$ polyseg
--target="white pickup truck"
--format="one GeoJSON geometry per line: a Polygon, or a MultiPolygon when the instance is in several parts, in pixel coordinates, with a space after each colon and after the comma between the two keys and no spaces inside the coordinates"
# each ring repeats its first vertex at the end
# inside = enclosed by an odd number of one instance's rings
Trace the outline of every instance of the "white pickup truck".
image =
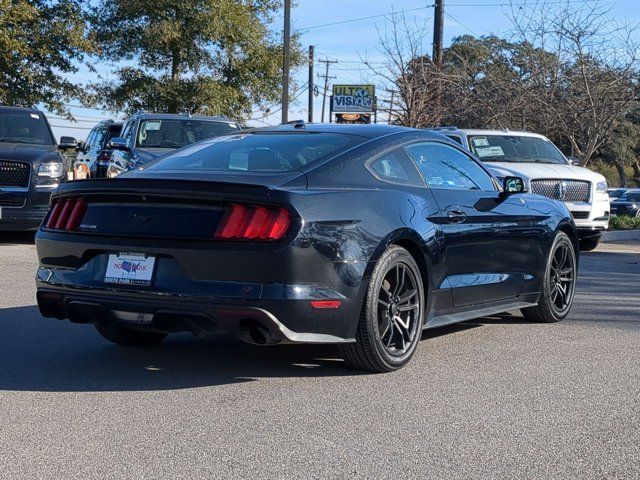
{"type": "Polygon", "coordinates": [[[609,228],[610,207],[606,179],[601,175],[585,168],[573,165],[551,141],[542,135],[523,131],[460,129],[452,127],[439,127],[431,130],[441,133],[458,143],[478,157],[497,177],[518,176],[524,178],[529,192],[562,201],[567,206],[573,217],[580,236],[580,249],[584,251],[596,249],[603,231],[609,228]]]}

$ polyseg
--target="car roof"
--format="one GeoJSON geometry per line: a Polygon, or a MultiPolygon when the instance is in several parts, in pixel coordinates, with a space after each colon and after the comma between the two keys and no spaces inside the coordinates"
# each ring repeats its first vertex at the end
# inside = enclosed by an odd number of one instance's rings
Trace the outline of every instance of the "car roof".
{"type": "Polygon", "coordinates": [[[34,108],[20,107],[14,106],[0,105],[0,111],[21,111],[27,113],[36,113],[42,115],[43,115],[43,112],[39,110],[34,108]]]}
{"type": "MultiPolygon", "coordinates": [[[[274,126],[256,128],[251,131],[262,133],[302,132],[313,133],[333,133],[348,134],[372,139],[395,133],[417,131],[413,128],[400,126],[381,124],[345,124],[323,123],[308,123],[300,122],[298,123],[291,123],[274,126]]],[[[442,137],[434,135],[433,138],[441,139],[442,137]]]]}
{"type": "Polygon", "coordinates": [[[156,113],[140,112],[132,115],[131,118],[167,120],[171,119],[194,120],[213,121],[229,123],[237,123],[232,120],[222,116],[191,115],[182,114],[160,113],[156,113]]]}
{"type": "Polygon", "coordinates": [[[442,133],[447,134],[445,133],[461,132],[467,135],[489,135],[512,136],[529,137],[545,139],[547,138],[543,135],[532,132],[520,130],[511,130],[503,129],[505,130],[495,129],[459,129],[455,130],[438,130],[442,133]]]}

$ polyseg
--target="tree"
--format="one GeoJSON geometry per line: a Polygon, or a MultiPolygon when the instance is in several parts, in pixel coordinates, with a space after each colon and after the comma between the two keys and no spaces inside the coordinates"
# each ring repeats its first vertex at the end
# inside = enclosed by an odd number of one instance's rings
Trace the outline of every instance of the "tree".
{"type": "MultiPolygon", "coordinates": [[[[279,101],[281,82],[282,48],[280,39],[269,32],[268,25],[280,5],[280,0],[184,0],[180,2],[165,0],[101,0],[95,8],[93,17],[98,39],[102,46],[105,58],[131,64],[120,67],[116,73],[118,80],[97,85],[96,89],[105,107],[125,110],[129,112],[142,109],[174,113],[183,111],[210,114],[220,114],[239,119],[256,105],[279,101]]],[[[294,38],[292,65],[299,65],[303,58],[296,38],[294,38]]]]}
{"type": "Polygon", "coordinates": [[[586,166],[597,151],[608,139],[616,122],[638,101],[638,71],[639,49],[634,33],[635,26],[617,22],[608,16],[610,7],[603,8],[598,1],[587,0],[579,6],[564,4],[557,8],[557,2],[541,0],[528,7],[514,4],[512,12],[516,38],[537,46],[553,54],[555,61],[545,64],[544,76],[550,82],[527,98],[545,119],[544,123],[550,126],[570,142],[574,153],[581,159],[581,165],[586,166]]]}
{"type": "Polygon", "coordinates": [[[361,59],[379,81],[396,93],[394,105],[390,105],[393,121],[396,124],[420,128],[438,125],[442,118],[442,112],[438,107],[437,97],[442,77],[426,52],[425,35],[425,26],[408,23],[404,12],[395,12],[390,15],[390,22],[386,23],[384,29],[378,31],[378,50],[385,60],[379,65],[365,58],[361,59]]]}
{"type": "Polygon", "coordinates": [[[640,107],[636,107],[621,118],[617,120],[612,129],[612,133],[599,149],[598,154],[599,159],[614,166],[619,176],[619,184],[622,188],[628,186],[629,181],[626,168],[631,166],[633,173],[632,181],[640,188],[640,107]]]}
{"type": "Polygon", "coordinates": [[[86,28],[86,17],[81,8],[82,0],[0,0],[0,103],[11,105],[32,107],[43,103],[48,110],[61,114],[70,114],[64,104],[70,100],[85,95],[82,87],[72,82],[64,75],[78,72],[78,63],[84,63],[87,55],[95,52],[95,45],[86,28]]]}

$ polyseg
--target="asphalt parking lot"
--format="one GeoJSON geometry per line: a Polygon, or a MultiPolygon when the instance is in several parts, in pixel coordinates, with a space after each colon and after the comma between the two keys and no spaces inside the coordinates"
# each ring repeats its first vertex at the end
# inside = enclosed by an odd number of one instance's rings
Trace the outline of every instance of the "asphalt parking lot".
{"type": "Polygon", "coordinates": [[[198,339],[185,335],[172,336],[161,347],[148,350],[124,349],[108,344],[90,327],[41,318],[35,306],[34,273],[37,261],[30,236],[5,236],[0,245],[0,478],[442,478],[595,479],[640,478],[640,243],[608,244],[583,255],[576,301],[570,319],[554,325],[524,323],[517,314],[488,318],[427,332],[412,363],[400,372],[383,375],[359,375],[345,368],[333,348],[300,346],[252,347],[221,337],[198,339]]]}

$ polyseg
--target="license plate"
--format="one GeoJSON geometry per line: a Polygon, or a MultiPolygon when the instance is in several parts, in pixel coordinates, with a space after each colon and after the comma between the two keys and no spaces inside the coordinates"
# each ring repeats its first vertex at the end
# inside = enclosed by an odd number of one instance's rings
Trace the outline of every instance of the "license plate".
{"type": "Polygon", "coordinates": [[[105,283],[111,283],[142,286],[150,286],[153,276],[156,257],[135,253],[121,253],[109,255],[104,279],[105,283]]]}

